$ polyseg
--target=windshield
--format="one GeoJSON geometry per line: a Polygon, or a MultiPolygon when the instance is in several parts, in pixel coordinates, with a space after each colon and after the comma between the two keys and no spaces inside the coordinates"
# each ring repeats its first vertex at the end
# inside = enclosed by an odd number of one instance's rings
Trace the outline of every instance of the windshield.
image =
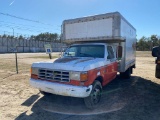
{"type": "Polygon", "coordinates": [[[75,45],[70,47],[65,51],[64,56],[65,57],[70,57],[68,56],[75,57],[89,57],[100,58],[104,58],[104,45],[75,45]]]}

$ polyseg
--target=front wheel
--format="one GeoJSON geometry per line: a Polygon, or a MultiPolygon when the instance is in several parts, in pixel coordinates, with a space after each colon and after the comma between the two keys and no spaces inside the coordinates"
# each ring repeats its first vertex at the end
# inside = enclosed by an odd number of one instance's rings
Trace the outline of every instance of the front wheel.
{"type": "Polygon", "coordinates": [[[100,101],[101,97],[102,90],[102,86],[100,82],[97,80],[93,83],[93,87],[91,92],[89,96],[85,98],[84,99],[84,100],[86,107],[92,109],[96,107],[100,101]]]}

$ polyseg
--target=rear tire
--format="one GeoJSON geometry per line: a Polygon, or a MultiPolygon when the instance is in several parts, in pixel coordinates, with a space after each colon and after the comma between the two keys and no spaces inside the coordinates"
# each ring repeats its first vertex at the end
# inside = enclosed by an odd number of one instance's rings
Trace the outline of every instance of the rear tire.
{"type": "Polygon", "coordinates": [[[125,72],[121,72],[120,75],[121,78],[128,79],[131,77],[132,68],[128,68],[125,72]]]}
{"type": "Polygon", "coordinates": [[[156,66],[155,77],[160,79],[160,64],[157,64],[156,66]]]}
{"type": "Polygon", "coordinates": [[[85,98],[84,99],[85,104],[87,108],[91,109],[96,108],[99,102],[100,102],[102,90],[102,86],[100,82],[101,81],[95,80],[94,84],[93,82],[93,87],[91,92],[89,96],[85,98]]]}

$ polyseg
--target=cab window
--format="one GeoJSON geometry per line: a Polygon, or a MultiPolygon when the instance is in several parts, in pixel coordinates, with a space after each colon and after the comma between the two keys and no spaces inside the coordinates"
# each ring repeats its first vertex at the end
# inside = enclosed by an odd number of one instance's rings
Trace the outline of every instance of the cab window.
{"type": "Polygon", "coordinates": [[[107,46],[107,48],[108,54],[107,59],[114,59],[115,58],[114,53],[112,46],[107,46]]]}

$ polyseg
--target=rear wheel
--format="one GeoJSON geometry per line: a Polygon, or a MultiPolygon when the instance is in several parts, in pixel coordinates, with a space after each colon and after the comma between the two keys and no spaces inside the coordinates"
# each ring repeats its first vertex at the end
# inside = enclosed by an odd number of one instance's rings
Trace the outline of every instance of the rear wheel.
{"type": "Polygon", "coordinates": [[[120,75],[121,78],[129,79],[131,76],[132,68],[128,68],[125,72],[121,72],[120,75]]]}
{"type": "Polygon", "coordinates": [[[160,79],[160,64],[157,64],[156,67],[155,77],[160,79]]]}
{"type": "Polygon", "coordinates": [[[86,107],[92,109],[96,107],[100,101],[101,97],[102,87],[101,83],[97,80],[93,83],[93,86],[92,90],[90,94],[91,95],[85,98],[84,99],[84,100],[86,107]]]}

